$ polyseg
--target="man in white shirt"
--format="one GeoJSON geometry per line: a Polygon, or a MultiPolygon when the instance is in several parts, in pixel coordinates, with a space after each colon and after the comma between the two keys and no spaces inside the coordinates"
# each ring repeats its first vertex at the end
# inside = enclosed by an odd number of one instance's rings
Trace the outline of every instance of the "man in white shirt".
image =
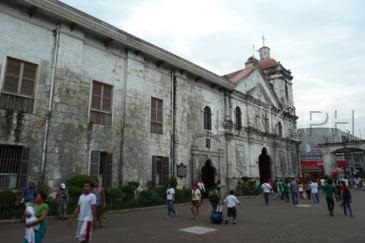
{"type": "Polygon", "coordinates": [[[91,238],[92,228],[93,224],[96,220],[96,197],[92,192],[91,194],[93,184],[89,181],[84,183],[83,190],[83,194],[79,197],[78,205],[74,212],[71,216],[69,220],[69,226],[71,223],[75,216],[78,215],[78,225],[76,233],[76,238],[81,242],[85,243],[89,243],[91,238]]]}
{"type": "Polygon", "coordinates": [[[313,203],[314,204],[319,203],[318,187],[319,187],[317,182],[314,180],[312,180],[312,182],[310,186],[311,191],[311,195],[313,203]]]}
{"type": "Polygon", "coordinates": [[[261,185],[261,189],[262,189],[264,194],[265,204],[267,205],[269,204],[269,200],[270,194],[272,190],[272,189],[271,185],[267,182],[266,182],[261,185]]]}
{"type": "MultiPolygon", "coordinates": [[[[236,204],[240,204],[240,203],[236,196],[234,196],[234,191],[232,190],[230,190],[230,195],[228,195],[224,200],[224,202],[227,206],[227,218],[232,217],[233,221],[233,224],[236,224],[236,214],[237,216],[236,208],[236,204]]],[[[225,220],[225,223],[228,224],[228,220],[225,220]]]]}
{"type": "Polygon", "coordinates": [[[174,216],[178,215],[176,214],[176,210],[174,209],[173,204],[175,196],[175,191],[173,187],[169,184],[168,183],[168,188],[166,192],[166,196],[168,207],[168,216],[169,218],[172,212],[174,216]]]}

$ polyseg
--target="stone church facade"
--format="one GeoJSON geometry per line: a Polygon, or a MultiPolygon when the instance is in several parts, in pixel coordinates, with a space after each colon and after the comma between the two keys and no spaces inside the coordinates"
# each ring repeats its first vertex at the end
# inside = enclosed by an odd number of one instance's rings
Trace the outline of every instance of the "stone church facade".
{"type": "Polygon", "coordinates": [[[242,70],[220,76],[56,0],[1,1],[0,6],[0,24],[2,31],[0,38],[0,188],[14,188],[23,186],[27,178],[39,178],[54,187],[75,174],[88,174],[99,177],[105,186],[119,186],[128,181],[138,181],[143,186],[150,182],[161,186],[172,176],[176,176],[178,165],[186,167],[186,177],[179,178],[179,185],[189,187],[194,180],[202,179],[208,186],[218,180],[228,188],[233,188],[240,177],[258,177],[262,180],[279,176],[297,176],[299,172],[298,160],[299,142],[296,138],[296,119],[292,88],[291,72],[270,56],[270,48],[264,46],[259,50],[260,60],[250,56],[242,70]]]}

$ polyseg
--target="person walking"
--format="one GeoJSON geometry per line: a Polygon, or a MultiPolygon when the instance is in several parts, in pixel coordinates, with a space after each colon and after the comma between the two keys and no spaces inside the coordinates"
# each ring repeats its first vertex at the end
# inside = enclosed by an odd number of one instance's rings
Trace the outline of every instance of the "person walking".
{"type": "Polygon", "coordinates": [[[270,194],[272,190],[272,189],[271,185],[267,182],[269,181],[265,182],[261,185],[261,188],[264,194],[265,204],[266,205],[270,204],[269,203],[270,194]]]}
{"type": "Polygon", "coordinates": [[[313,179],[311,185],[310,183],[311,195],[313,204],[319,203],[319,198],[318,187],[319,189],[318,183],[314,180],[313,179]]]}
{"type": "Polygon", "coordinates": [[[56,195],[56,202],[58,206],[58,215],[59,219],[66,219],[68,218],[67,211],[67,205],[69,197],[67,192],[65,183],[61,183],[56,195]]]}
{"type": "Polygon", "coordinates": [[[38,192],[38,190],[36,186],[36,182],[33,180],[29,180],[28,182],[28,186],[22,189],[24,190],[22,190],[24,201],[25,207],[30,206],[31,206],[35,203],[35,199],[38,192]]]}
{"type": "Polygon", "coordinates": [[[289,196],[290,190],[290,185],[288,181],[286,179],[283,184],[283,193],[285,198],[285,202],[288,203],[290,202],[289,196]]]}
{"type": "Polygon", "coordinates": [[[171,213],[175,216],[177,215],[176,210],[174,208],[173,204],[175,197],[175,191],[171,184],[168,184],[168,188],[166,192],[166,196],[168,208],[168,217],[172,216],[171,215],[171,213]]]}
{"type": "Polygon", "coordinates": [[[233,224],[236,224],[236,220],[237,212],[236,205],[240,203],[236,196],[234,195],[234,191],[232,190],[230,190],[229,195],[224,199],[224,203],[227,205],[227,219],[225,220],[225,224],[228,224],[228,218],[232,216],[233,224]]]}
{"type": "Polygon", "coordinates": [[[292,202],[295,207],[298,203],[298,185],[295,178],[292,178],[292,181],[290,183],[290,187],[292,202]]]}
{"type": "Polygon", "coordinates": [[[78,224],[76,232],[76,238],[81,242],[85,243],[89,243],[91,239],[92,227],[93,223],[95,224],[97,219],[96,210],[96,196],[92,193],[92,189],[93,185],[91,181],[85,181],[83,188],[83,194],[79,198],[78,204],[75,210],[71,216],[70,216],[68,224],[71,225],[72,222],[76,215],[78,215],[78,224]]]}
{"type": "Polygon", "coordinates": [[[278,179],[276,183],[277,193],[277,199],[284,200],[283,188],[283,184],[281,179],[278,179]]]}
{"type": "MultiPolygon", "coordinates": [[[[47,196],[45,193],[38,191],[35,198],[35,206],[34,204],[35,217],[38,219],[31,222],[26,223],[26,227],[35,227],[34,228],[35,243],[42,243],[42,242],[47,231],[47,221],[46,219],[48,214],[49,208],[47,203],[47,196]]],[[[23,243],[29,243],[27,239],[24,239],[23,243]]],[[[27,216],[30,217],[30,213],[29,215],[25,215],[27,216]]]]}
{"type": "Polygon", "coordinates": [[[205,195],[206,191],[205,187],[203,182],[199,181],[197,181],[197,185],[199,190],[200,190],[201,196],[201,203],[203,203],[203,199],[205,195]]]}
{"type": "Polygon", "coordinates": [[[311,200],[311,182],[309,181],[306,183],[305,183],[304,187],[307,199],[310,200],[311,200]]]}
{"type": "Polygon", "coordinates": [[[217,186],[212,187],[209,191],[209,200],[211,204],[213,212],[214,210],[215,212],[219,203],[219,193],[217,189],[217,186]]]}
{"type": "Polygon", "coordinates": [[[335,191],[335,189],[332,183],[332,180],[330,179],[328,179],[326,184],[325,184],[323,189],[325,196],[329,213],[330,213],[330,216],[334,216],[334,198],[333,198],[335,191]]]}
{"type": "Polygon", "coordinates": [[[300,182],[298,185],[299,198],[303,200],[304,198],[304,187],[302,183],[300,182]]]}
{"type": "Polygon", "coordinates": [[[192,193],[192,197],[191,210],[193,217],[193,219],[197,219],[199,216],[199,208],[201,205],[201,193],[196,184],[193,185],[192,193]]]}
{"type": "Polygon", "coordinates": [[[350,213],[350,217],[353,217],[351,206],[350,204],[352,203],[352,198],[350,190],[348,186],[346,186],[346,182],[343,181],[342,184],[342,188],[341,197],[342,201],[341,205],[343,206],[345,217],[347,214],[347,208],[349,212],[350,213]]]}
{"type": "Polygon", "coordinates": [[[92,193],[95,195],[96,199],[96,220],[97,226],[95,223],[94,227],[98,226],[98,227],[102,228],[104,226],[101,219],[102,215],[102,209],[106,207],[105,189],[101,186],[99,181],[96,177],[93,182],[93,186],[92,193]]]}

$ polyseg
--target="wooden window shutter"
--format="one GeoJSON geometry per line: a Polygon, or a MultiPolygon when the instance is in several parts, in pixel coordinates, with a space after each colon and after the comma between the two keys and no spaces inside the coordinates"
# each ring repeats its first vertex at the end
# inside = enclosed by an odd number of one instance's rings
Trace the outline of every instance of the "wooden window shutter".
{"type": "Polygon", "coordinates": [[[155,98],[151,98],[151,122],[155,122],[157,119],[157,118],[156,111],[157,113],[156,104],[157,100],[155,98]]]}
{"type": "Polygon", "coordinates": [[[106,156],[106,160],[104,172],[103,178],[104,186],[107,187],[111,187],[112,185],[112,154],[108,153],[106,156]]]}
{"type": "Polygon", "coordinates": [[[3,90],[9,92],[17,94],[18,90],[21,68],[21,62],[18,60],[11,58],[7,58],[7,63],[5,77],[4,83],[3,90]]]}
{"type": "Polygon", "coordinates": [[[29,148],[25,147],[23,147],[21,164],[20,165],[18,177],[17,186],[18,188],[22,188],[26,186],[27,180],[28,169],[29,159],[29,148]]]}
{"type": "Polygon", "coordinates": [[[34,87],[36,76],[37,69],[37,65],[30,63],[24,63],[23,69],[23,73],[20,91],[21,94],[26,95],[33,96],[34,94],[34,87]]]}
{"type": "Polygon", "coordinates": [[[102,84],[94,81],[93,83],[92,98],[92,102],[91,106],[92,108],[97,110],[101,110],[102,94],[102,84]]]}
{"type": "Polygon", "coordinates": [[[92,151],[91,154],[90,171],[90,175],[98,178],[99,174],[99,166],[100,156],[100,152],[98,151],[92,151]]]}
{"type": "Polygon", "coordinates": [[[163,101],[161,100],[157,100],[156,115],[156,121],[162,124],[163,118],[163,101]]]}
{"type": "Polygon", "coordinates": [[[156,161],[157,157],[156,156],[152,156],[152,183],[156,185],[156,180],[155,182],[156,174],[156,161]]]}
{"type": "Polygon", "coordinates": [[[103,91],[102,106],[102,110],[107,112],[111,112],[112,102],[112,86],[107,85],[103,85],[103,91]]]}
{"type": "Polygon", "coordinates": [[[167,157],[163,157],[162,160],[162,184],[163,184],[167,185],[169,178],[169,158],[167,157]]]}

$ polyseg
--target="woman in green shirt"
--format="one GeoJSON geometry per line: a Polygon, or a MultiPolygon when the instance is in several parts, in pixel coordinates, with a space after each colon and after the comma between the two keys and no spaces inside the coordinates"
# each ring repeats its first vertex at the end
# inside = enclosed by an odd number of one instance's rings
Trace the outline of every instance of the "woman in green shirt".
{"type": "MultiPolygon", "coordinates": [[[[46,218],[48,214],[48,210],[49,208],[47,204],[45,203],[47,199],[47,195],[42,192],[38,192],[36,196],[34,210],[35,208],[35,215],[37,219],[37,220],[33,222],[26,225],[28,227],[39,225],[39,229],[35,230],[35,243],[42,243],[45,234],[47,230],[47,223],[46,218]]],[[[26,241],[22,243],[28,243],[26,241]]]]}

